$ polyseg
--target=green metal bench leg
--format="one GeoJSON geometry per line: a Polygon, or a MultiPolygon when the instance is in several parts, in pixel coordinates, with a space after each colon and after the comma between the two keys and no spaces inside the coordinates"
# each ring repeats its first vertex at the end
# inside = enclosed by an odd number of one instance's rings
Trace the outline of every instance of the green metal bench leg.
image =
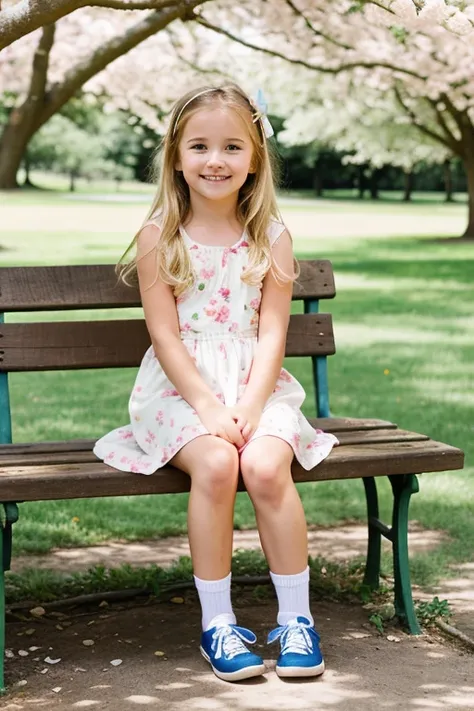
{"type": "Polygon", "coordinates": [[[408,548],[408,512],[411,495],[420,491],[416,475],[399,475],[397,476],[389,476],[394,496],[392,522],[392,531],[393,553],[395,588],[395,611],[400,620],[408,627],[411,634],[418,635],[422,633],[414,609],[410,579],[408,548]]]}
{"type": "Polygon", "coordinates": [[[4,693],[5,689],[4,678],[5,636],[5,572],[10,569],[12,546],[12,526],[18,519],[18,506],[14,503],[4,503],[4,520],[0,522],[0,694],[4,693]]]}
{"type": "Polygon", "coordinates": [[[379,587],[381,552],[381,531],[377,526],[379,513],[377,487],[374,477],[364,477],[363,480],[365,491],[367,506],[368,536],[368,543],[365,573],[363,583],[374,591],[379,587]]]}

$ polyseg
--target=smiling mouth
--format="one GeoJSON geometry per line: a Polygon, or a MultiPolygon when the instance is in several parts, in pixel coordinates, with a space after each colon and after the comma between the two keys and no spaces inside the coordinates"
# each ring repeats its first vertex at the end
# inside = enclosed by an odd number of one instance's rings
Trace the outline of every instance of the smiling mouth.
{"type": "Polygon", "coordinates": [[[221,182],[225,181],[231,177],[232,176],[219,176],[201,175],[200,177],[210,182],[221,182]]]}

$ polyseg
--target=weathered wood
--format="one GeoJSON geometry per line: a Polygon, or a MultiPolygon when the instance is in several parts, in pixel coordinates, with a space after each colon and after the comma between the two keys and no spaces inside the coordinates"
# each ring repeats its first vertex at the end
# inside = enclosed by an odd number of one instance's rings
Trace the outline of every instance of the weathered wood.
{"type": "MultiPolygon", "coordinates": [[[[0,269],[0,312],[8,312],[106,308],[140,306],[140,299],[138,289],[128,287],[118,281],[113,265],[78,265],[72,266],[30,267],[6,267],[0,269]]],[[[321,298],[333,298],[335,294],[334,278],[331,263],[327,260],[300,260],[301,272],[293,291],[293,300],[321,298]]]]}
{"type": "MultiPolygon", "coordinates": [[[[100,462],[90,463],[0,467],[0,501],[24,501],[146,494],[181,493],[189,490],[188,476],[169,465],[149,476],[120,472],[100,462]]],[[[462,469],[464,456],[461,450],[442,443],[428,440],[412,442],[408,441],[377,444],[351,445],[336,447],[325,460],[308,473],[297,462],[293,466],[293,477],[297,482],[356,478],[372,476],[411,474],[458,469],[462,469]]]]}
{"type": "MultiPolygon", "coordinates": [[[[34,442],[5,444],[0,444],[0,466],[7,466],[7,457],[11,457],[46,454],[50,453],[77,452],[91,450],[95,441],[91,439],[77,439],[65,441],[34,442]]],[[[314,428],[334,433],[339,437],[339,433],[355,433],[358,437],[358,433],[373,432],[374,436],[381,429],[384,434],[395,431],[402,432],[404,430],[398,430],[396,425],[387,421],[372,419],[342,418],[309,418],[309,421],[314,428]]],[[[19,460],[12,460],[12,464],[24,464],[23,458],[19,460]]],[[[415,435],[420,438],[427,438],[423,435],[415,435]]]]}
{"type": "MultiPolygon", "coordinates": [[[[47,450],[40,444],[35,447],[31,445],[23,449],[18,445],[6,445],[0,446],[0,467],[15,466],[77,463],[79,464],[98,461],[92,451],[94,440],[82,440],[80,448],[71,443],[70,447],[51,447],[47,450]]],[[[425,435],[394,429],[389,430],[370,430],[343,432],[337,434],[340,446],[364,444],[376,444],[413,441],[422,441],[430,439],[425,435]]],[[[67,441],[59,444],[68,445],[67,441]]]]}
{"type": "MultiPolygon", "coordinates": [[[[123,320],[25,323],[0,324],[0,371],[13,372],[138,366],[150,344],[145,321],[140,319],[123,320]]],[[[329,355],[335,353],[331,314],[298,314],[291,316],[287,337],[286,356],[329,355]]]]}

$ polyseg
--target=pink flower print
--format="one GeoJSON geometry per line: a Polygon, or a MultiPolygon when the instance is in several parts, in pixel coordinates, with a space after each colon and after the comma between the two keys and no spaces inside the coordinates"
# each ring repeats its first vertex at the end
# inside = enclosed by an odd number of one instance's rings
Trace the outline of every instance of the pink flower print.
{"type": "Polygon", "coordinates": [[[228,300],[231,292],[229,288],[223,287],[221,287],[218,293],[226,300],[228,300]]]}
{"type": "Polygon", "coordinates": [[[258,325],[259,321],[259,316],[257,312],[255,312],[255,314],[250,321],[250,324],[251,326],[258,325]]]}
{"type": "Polygon", "coordinates": [[[292,444],[297,448],[299,448],[300,444],[301,437],[300,436],[298,433],[294,433],[292,436],[292,444]]]}
{"type": "Polygon", "coordinates": [[[205,314],[210,317],[214,317],[217,312],[216,309],[212,309],[205,307],[204,310],[205,314]]]}
{"type": "Polygon", "coordinates": [[[119,434],[120,439],[125,440],[132,438],[133,438],[133,432],[130,430],[121,430],[120,429],[119,434]]]}
{"type": "Polygon", "coordinates": [[[170,421],[170,427],[174,427],[174,418],[171,418],[170,421]]]}
{"type": "Polygon", "coordinates": [[[135,460],[130,463],[130,471],[134,473],[140,473],[140,469],[138,460],[135,460]]]}
{"type": "Polygon", "coordinates": [[[106,456],[104,461],[112,461],[115,457],[115,452],[111,452],[106,456]]]}
{"type": "Polygon", "coordinates": [[[156,414],[155,419],[160,427],[161,426],[162,426],[164,422],[164,413],[162,410],[158,410],[156,414]]]}
{"type": "Polygon", "coordinates": [[[125,456],[122,456],[120,460],[120,463],[127,464],[130,462],[129,458],[125,456]]]}
{"type": "Polygon", "coordinates": [[[250,304],[249,304],[252,309],[256,310],[259,308],[261,300],[261,296],[258,296],[251,300],[250,304]]]}
{"type": "Polygon", "coordinates": [[[177,390],[173,389],[166,389],[161,393],[161,397],[165,398],[179,396],[179,394],[177,390]]]}
{"type": "Polygon", "coordinates": [[[292,378],[290,374],[286,371],[283,369],[281,369],[279,377],[282,380],[288,383],[292,382],[292,378]]]}
{"type": "Polygon", "coordinates": [[[219,345],[218,350],[222,353],[225,360],[227,360],[227,352],[225,344],[222,341],[219,345]]]}
{"type": "Polygon", "coordinates": [[[145,442],[149,443],[147,444],[152,444],[156,438],[156,435],[148,429],[147,430],[147,437],[145,438],[145,442]]]}
{"type": "Polygon", "coordinates": [[[170,456],[169,457],[169,452],[168,448],[164,448],[163,453],[161,460],[161,463],[164,463],[169,460],[170,456]]]}
{"type": "Polygon", "coordinates": [[[176,444],[179,445],[181,445],[183,442],[183,437],[179,436],[178,436],[176,440],[176,444]]]}
{"type": "Polygon", "coordinates": [[[215,321],[219,323],[224,323],[228,320],[230,312],[229,308],[225,305],[223,305],[220,309],[216,317],[215,316],[215,321]]]}
{"type": "Polygon", "coordinates": [[[199,274],[200,278],[207,280],[211,279],[214,276],[215,272],[214,266],[209,269],[207,269],[203,267],[200,272],[199,274]]]}
{"type": "Polygon", "coordinates": [[[138,392],[137,393],[141,392],[143,388],[141,387],[143,386],[137,386],[134,388],[134,392],[138,392]]]}
{"type": "Polygon", "coordinates": [[[190,323],[188,322],[184,322],[184,323],[180,325],[180,328],[181,332],[188,332],[192,330],[192,327],[190,323]]]}
{"type": "Polygon", "coordinates": [[[192,250],[198,250],[198,248],[199,248],[197,244],[193,244],[190,248],[192,250]]]}
{"type": "Polygon", "coordinates": [[[223,250],[221,266],[224,267],[227,265],[228,259],[228,257],[230,252],[231,251],[227,248],[223,250]]]}
{"type": "Polygon", "coordinates": [[[245,241],[241,242],[240,246],[246,248],[244,247],[249,247],[249,243],[248,242],[244,240],[245,241]]]}
{"type": "Polygon", "coordinates": [[[239,329],[239,325],[237,322],[233,322],[229,327],[229,332],[237,332],[239,329]]]}
{"type": "Polygon", "coordinates": [[[216,397],[220,402],[224,403],[224,398],[223,394],[219,393],[218,394],[217,392],[216,397]]]}
{"type": "Polygon", "coordinates": [[[280,385],[276,385],[273,391],[274,393],[278,392],[282,390],[282,387],[280,385]]]}

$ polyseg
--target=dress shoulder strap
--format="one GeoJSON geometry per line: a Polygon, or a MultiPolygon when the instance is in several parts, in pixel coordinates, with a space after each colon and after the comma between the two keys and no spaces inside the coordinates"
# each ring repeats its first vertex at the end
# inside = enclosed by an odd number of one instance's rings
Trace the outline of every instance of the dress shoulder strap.
{"type": "Polygon", "coordinates": [[[270,242],[270,246],[272,247],[275,245],[279,238],[286,228],[285,224],[279,221],[275,220],[271,220],[268,230],[268,234],[270,242]]]}
{"type": "Polygon", "coordinates": [[[161,229],[161,211],[158,211],[150,216],[150,217],[143,225],[142,229],[147,226],[149,225],[153,225],[161,229]]]}

